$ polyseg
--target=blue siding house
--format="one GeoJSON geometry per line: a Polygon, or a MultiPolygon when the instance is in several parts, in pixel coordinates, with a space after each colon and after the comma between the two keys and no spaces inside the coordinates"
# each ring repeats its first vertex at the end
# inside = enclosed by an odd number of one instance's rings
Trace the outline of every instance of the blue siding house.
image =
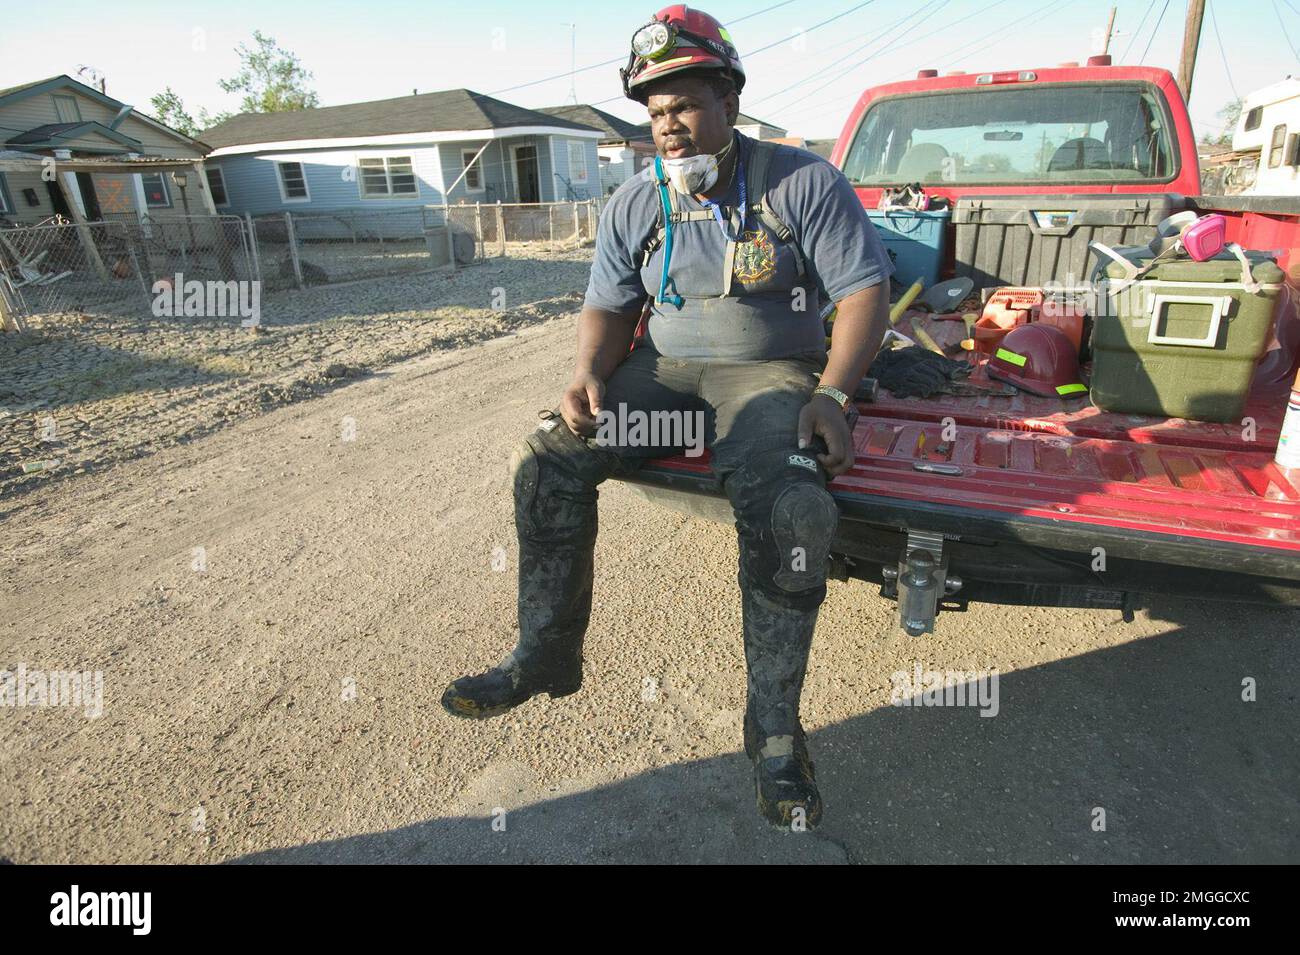
{"type": "Polygon", "coordinates": [[[289,211],[309,213],[363,212],[460,203],[529,203],[591,198],[601,194],[597,145],[603,134],[591,126],[516,106],[464,88],[377,101],[288,112],[240,114],[202,133],[202,141],[213,148],[204,161],[209,185],[218,212],[256,215],[289,211]]]}

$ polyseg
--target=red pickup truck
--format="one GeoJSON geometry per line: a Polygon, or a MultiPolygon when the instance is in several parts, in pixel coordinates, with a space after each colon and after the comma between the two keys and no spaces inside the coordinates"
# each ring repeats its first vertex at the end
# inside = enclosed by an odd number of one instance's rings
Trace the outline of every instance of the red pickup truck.
{"type": "MultiPolygon", "coordinates": [[[[1102,412],[1083,398],[1069,402],[1030,395],[900,399],[882,390],[873,402],[858,404],[855,467],[829,485],[841,511],[832,576],[870,580],[900,604],[900,625],[914,635],[932,629],[938,611],[964,609],[967,602],[1117,608],[1127,620],[1143,594],[1170,594],[1285,605],[1300,605],[1300,477],[1274,465],[1274,453],[1300,351],[1300,323],[1294,291],[1300,279],[1300,201],[1292,197],[1201,197],[1196,142],[1185,104],[1168,70],[1113,65],[1098,57],[1082,66],[938,76],[932,71],[863,92],[845,125],[831,159],[854,183],[866,209],[876,210],[883,189],[916,182],[949,205],[942,277],[968,274],[978,287],[1077,283],[1090,271],[1088,243],[1145,245],[1159,220],[1182,209],[1222,212],[1229,220],[1229,238],[1249,249],[1275,249],[1288,280],[1269,349],[1257,367],[1243,422],[1226,424],[1102,412]],[[1106,161],[1075,163],[1086,151],[1106,161]]],[[[679,510],[731,522],[730,508],[709,474],[706,457],[652,461],[631,483],[648,498],[679,510]]],[[[961,322],[938,322],[909,311],[897,327],[922,326],[943,346],[967,334],[961,322]]]]}

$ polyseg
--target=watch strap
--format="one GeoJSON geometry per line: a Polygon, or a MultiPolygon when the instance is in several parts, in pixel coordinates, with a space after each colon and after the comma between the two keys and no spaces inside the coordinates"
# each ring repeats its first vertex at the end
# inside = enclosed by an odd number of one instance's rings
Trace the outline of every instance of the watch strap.
{"type": "Polygon", "coordinates": [[[841,410],[845,409],[849,400],[849,396],[844,392],[830,386],[820,385],[812,391],[814,395],[824,395],[832,399],[840,406],[841,410]]]}

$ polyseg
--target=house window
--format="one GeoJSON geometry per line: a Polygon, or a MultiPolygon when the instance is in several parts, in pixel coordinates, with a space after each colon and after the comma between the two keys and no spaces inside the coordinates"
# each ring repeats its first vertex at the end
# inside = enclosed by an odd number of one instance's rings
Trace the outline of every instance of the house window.
{"type": "Polygon", "coordinates": [[[586,183],[588,178],[585,143],[581,142],[570,142],[568,146],[570,175],[570,181],[574,183],[586,183]]]}
{"type": "Polygon", "coordinates": [[[147,207],[168,207],[172,205],[166,181],[162,173],[141,173],[141,179],[147,207]]]}
{"type": "Polygon", "coordinates": [[[474,159],[478,155],[477,151],[466,150],[462,152],[462,160],[463,166],[467,171],[464,178],[466,190],[470,192],[484,192],[481,176],[481,167],[478,163],[474,163],[474,159]]]}
{"type": "Polygon", "coordinates": [[[228,201],[222,169],[218,167],[208,167],[206,171],[207,182],[214,204],[219,205],[227,205],[228,201]]]}
{"type": "Polygon", "coordinates": [[[302,162],[276,162],[283,202],[309,201],[310,197],[305,177],[305,173],[302,162]]]}
{"type": "Polygon", "coordinates": [[[1255,107],[1247,112],[1245,119],[1244,128],[1245,131],[1251,131],[1257,129],[1261,125],[1262,115],[1262,107],[1255,107]]]}
{"type": "Polygon", "coordinates": [[[0,173],[0,214],[12,214],[14,210],[12,201],[9,194],[6,178],[4,173],[0,173]]]}
{"type": "Polygon", "coordinates": [[[79,109],[79,105],[75,97],[66,95],[54,95],[53,98],[59,122],[64,123],[82,123],[82,117],[79,109]]]}
{"type": "Polygon", "coordinates": [[[1282,163],[1287,128],[1285,124],[1281,124],[1274,127],[1271,138],[1268,161],[1268,168],[1278,168],[1282,163]]]}
{"type": "Polygon", "coordinates": [[[360,173],[359,179],[362,198],[379,198],[418,194],[418,186],[413,170],[411,156],[399,157],[370,157],[358,159],[360,173]]]}

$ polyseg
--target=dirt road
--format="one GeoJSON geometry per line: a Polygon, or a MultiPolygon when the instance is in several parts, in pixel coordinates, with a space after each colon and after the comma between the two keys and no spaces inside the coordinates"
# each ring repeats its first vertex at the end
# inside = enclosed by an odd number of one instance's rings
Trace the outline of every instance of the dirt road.
{"type": "Polygon", "coordinates": [[[102,671],[102,716],[65,706],[0,708],[0,855],[16,862],[469,860],[1127,862],[1294,861],[1300,857],[1300,753],[1295,744],[1300,659],[1296,617],[1280,612],[1166,600],[1126,627],[1116,613],[983,607],[941,620],[941,634],[914,641],[894,627],[894,609],[863,584],[832,584],[815,642],[803,709],[827,809],[818,833],[777,833],[759,821],[739,737],[744,687],[732,530],[652,508],[618,485],[603,491],[597,589],[584,690],[562,701],[535,700],[496,722],[453,721],[435,702],[448,678],[492,664],[513,642],[514,544],[505,464],[512,446],[568,379],[574,323],[562,318],[492,342],[424,358],[141,459],[42,488],[9,503],[0,526],[0,669],[102,671]],[[966,707],[891,707],[892,672],[931,669],[1000,672],[997,717],[966,707]],[[1258,701],[1242,701],[1245,679],[1256,682],[1258,701]]]}

